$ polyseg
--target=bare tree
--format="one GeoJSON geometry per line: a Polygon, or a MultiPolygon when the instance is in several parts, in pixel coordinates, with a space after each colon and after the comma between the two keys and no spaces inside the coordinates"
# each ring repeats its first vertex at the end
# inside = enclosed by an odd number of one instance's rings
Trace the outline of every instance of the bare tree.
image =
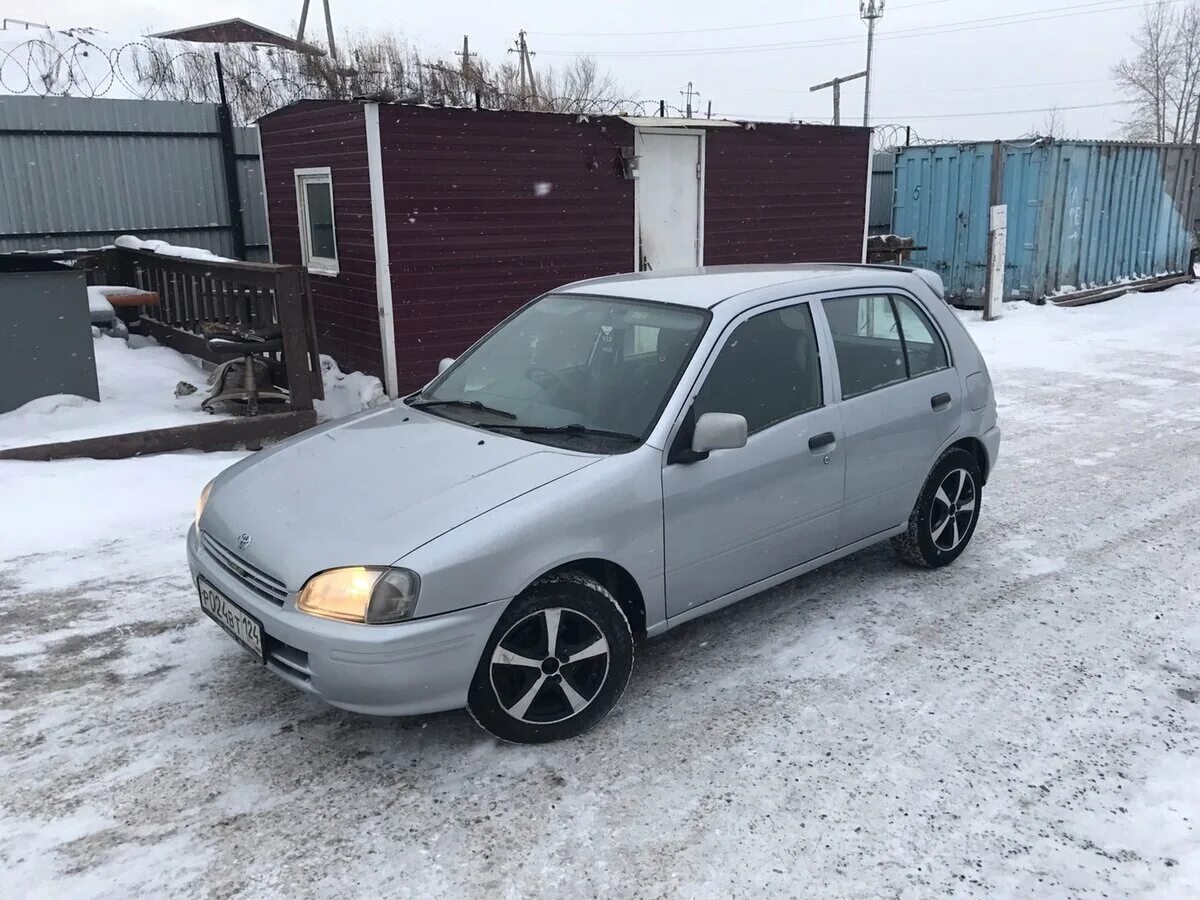
{"type": "Polygon", "coordinates": [[[1066,117],[1063,111],[1059,106],[1055,105],[1048,110],[1040,124],[1031,129],[1030,136],[1047,137],[1065,139],[1070,137],[1067,131],[1066,117]]]}
{"type": "Polygon", "coordinates": [[[1132,105],[1131,116],[1123,122],[1125,135],[1131,139],[1164,142],[1196,142],[1200,116],[1200,0],[1189,0],[1183,7],[1170,0],[1154,0],[1143,7],[1142,21],[1133,38],[1136,52],[1133,56],[1122,60],[1113,68],[1113,75],[1120,89],[1129,99],[1132,105]]]}

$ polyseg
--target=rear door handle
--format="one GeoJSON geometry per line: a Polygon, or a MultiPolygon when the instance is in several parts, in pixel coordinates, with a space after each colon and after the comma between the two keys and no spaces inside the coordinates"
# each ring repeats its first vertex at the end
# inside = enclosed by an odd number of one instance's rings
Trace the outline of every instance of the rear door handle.
{"type": "Polygon", "coordinates": [[[817,452],[831,445],[835,442],[835,436],[833,432],[826,432],[814,436],[809,439],[808,444],[810,451],[817,452]]]}
{"type": "Polygon", "coordinates": [[[948,407],[952,401],[952,396],[948,393],[942,393],[932,397],[930,402],[932,410],[939,411],[948,407]]]}

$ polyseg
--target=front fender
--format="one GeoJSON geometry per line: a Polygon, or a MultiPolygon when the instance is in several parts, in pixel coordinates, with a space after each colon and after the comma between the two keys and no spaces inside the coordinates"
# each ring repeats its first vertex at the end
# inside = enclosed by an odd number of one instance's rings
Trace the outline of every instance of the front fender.
{"type": "Polygon", "coordinates": [[[636,581],[645,601],[647,628],[665,621],[661,468],[662,452],[644,445],[631,453],[612,456],[507,502],[402,557],[396,564],[416,571],[423,581],[416,615],[424,617],[490,601],[515,597],[546,571],[576,559],[599,558],[621,565],[636,581]]]}

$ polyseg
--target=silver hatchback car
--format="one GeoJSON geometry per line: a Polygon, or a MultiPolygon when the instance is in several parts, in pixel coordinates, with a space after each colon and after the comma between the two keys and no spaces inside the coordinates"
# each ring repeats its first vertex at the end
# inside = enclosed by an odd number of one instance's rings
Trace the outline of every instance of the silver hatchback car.
{"type": "Polygon", "coordinates": [[[601,278],[567,285],[528,303],[441,371],[427,387],[403,400],[306,432],[232,466],[205,488],[186,542],[202,608],[274,674],[336,706],[369,714],[404,715],[466,707],[486,730],[507,741],[538,742],[576,736],[614,708],[631,675],[635,643],[887,538],[911,564],[940,567],[954,560],[971,540],[1000,441],[993,391],[984,361],[929,271],[833,264],[713,268],[601,278]]]}

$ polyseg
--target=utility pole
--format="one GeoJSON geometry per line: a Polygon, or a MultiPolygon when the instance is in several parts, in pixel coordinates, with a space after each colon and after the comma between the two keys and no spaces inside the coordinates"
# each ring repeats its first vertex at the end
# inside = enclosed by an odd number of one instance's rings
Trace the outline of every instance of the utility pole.
{"type": "Polygon", "coordinates": [[[469,35],[463,35],[463,47],[461,52],[454,53],[462,57],[461,74],[464,84],[464,89],[470,77],[471,69],[471,57],[479,55],[469,51],[469,35]]]}
{"type": "Polygon", "coordinates": [[[867,128],[870,124],[871,85],[873,54],[873,40],[876,21],[882,17],[886,0],[860,0],[860,17],[867,22],[868,28],[865,93],[864,104],[863,126],[867,128]]]}
{"type": "MultiPolygon", "coordinates": [[[[336,60],[337,54],[331,17],[330,0],[323,0],[328,45],[331,59],[336,60]]],[[[303,0],[296,41],[302,43],[304,39],[310,0],[303,0]]]]}
{"type": "Polygon", "coordinates": [[[527,108],[530,95],[536,102],[537,94],[537,88],[532,66],[531,57],[536,54],[529,51],[527,43],[527,32],[522,29],[519,33],[514,48],[509,48],[508,53],[517,52],[519,56],[520,99],[523,108],[527,108]]]}
{"type": "Polygon", "coordinates": [[[686,98],[686,118],[692,119],[692,96],[700,98],[700,92],[693,90],[693,82],[689,81],[685,91],[680,91],[680,94],[686,98]]]}
{"type": "Polygon", "coordinates": [[[707,104],[707,109],[706,118],[711,120],[712,116],[712,102],[710,99],[707,104]]]}
{"type": "Polygon", "coordinates": [[[838,77],[826,82],[810,87],[810,92],[814,92],[832,87],[833,99],[833,123],[836,127],[841,124],[840,105],[840,89],[842,83],[864,77],[868,74],[865,70],[848,76],[838,77]]]}

